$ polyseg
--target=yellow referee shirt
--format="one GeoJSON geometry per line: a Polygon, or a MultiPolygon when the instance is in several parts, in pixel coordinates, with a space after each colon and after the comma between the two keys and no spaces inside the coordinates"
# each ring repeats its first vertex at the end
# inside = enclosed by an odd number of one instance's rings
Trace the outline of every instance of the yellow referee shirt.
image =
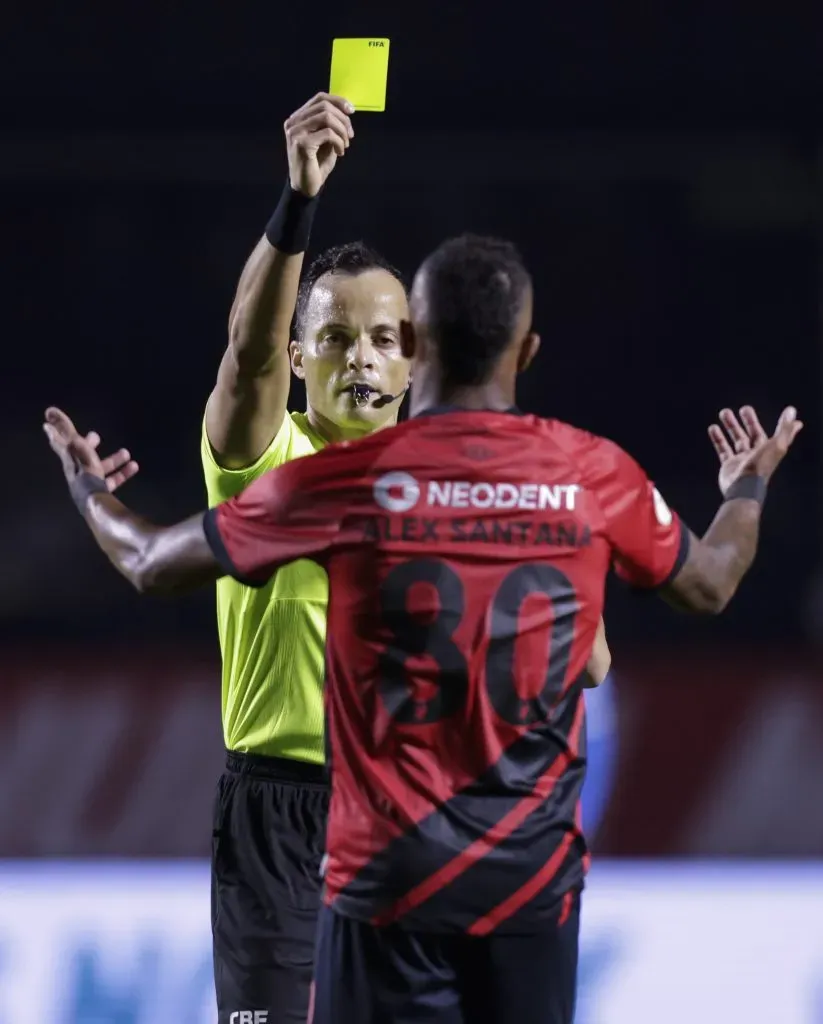
{"type": "MultiPolygon", "coordinates": [[[[323,693],[328,576],[315,562],[303,560],[282,567],[262,589],[248,588],[227,577],[217,581],[218,632],[222,655],[222,718],[226,749],[324,763],[324,729],[323,693]]],[[[237,494],[263,473],[294,458],[311,455],[325,444],[311,429],[304,413],[286,414],[282,427],[269,447],[253,465],[237,471],[218,466],[202,423],[201,454],[210,507],[237,494]]]]}

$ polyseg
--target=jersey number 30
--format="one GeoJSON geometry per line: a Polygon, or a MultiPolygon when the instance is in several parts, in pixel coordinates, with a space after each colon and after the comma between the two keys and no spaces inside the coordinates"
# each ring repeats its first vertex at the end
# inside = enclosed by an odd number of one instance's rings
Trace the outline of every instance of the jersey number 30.
{"type": "MultiPolygon", "coordinates": [[[[466,657],[453,638],[465,614],[465,591],[459,576],[444,562],[433,558],[402,562],[387,575],[379,592],[382,622],[391,635],[380,660],[379,675],[382,700],[394,721],[407,724],[429,724],[452,716],[463,707],[468,697],[469,671],[466,657]],[[420,694],[409,684],[408,660],[413,657],[433,661],[438,668],[430,694],[420,694]],[[411,588],[422,583],[436,588],[439,610],[424,617],[407,609],[411,588]]],[[[483,630],[477,641],[487,640],[485,675],[490,701],[498,716],[512,725],[527,726],[547,719],[552,704],[566,684],[578,606],[574,589],[568,577],[553,566],[536,563],[517,566],[501,582],[493,598],[487,634],[486,622],[478,624],[483,630]],[[552,602],[554,615],[549,644],[551,655],[543,684],[537,696],[521,697],[515,682],[515,649],[520,611],[525,600],[532,594],[542,594],[552,602]]]]}

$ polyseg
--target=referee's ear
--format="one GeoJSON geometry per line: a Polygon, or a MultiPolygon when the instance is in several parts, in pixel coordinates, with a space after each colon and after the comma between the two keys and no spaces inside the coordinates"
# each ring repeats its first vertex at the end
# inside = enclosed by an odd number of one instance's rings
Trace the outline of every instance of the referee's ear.
{"type": "Polygon", "coordinates": [[[289,352],[291,367],[294,375],[303,381],[305,378],[305,370],[303,365],[302,352],[302,348],[299,342],[295,340],[291,340],[289,344],[289,352]]]}
{"type": "Polygon", "coordinates": [[[400,346],[403,357],[410,361],[414,358],[417,353],[418,347],[418,341],[413,324],[407,320],[401,320],[400,325],[400,346]]]}

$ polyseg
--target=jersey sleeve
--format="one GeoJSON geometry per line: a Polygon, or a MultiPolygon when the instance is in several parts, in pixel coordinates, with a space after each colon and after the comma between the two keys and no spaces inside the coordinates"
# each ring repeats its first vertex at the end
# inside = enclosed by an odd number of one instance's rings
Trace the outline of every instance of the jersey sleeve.
{"type": "Polygon", "coordinates": [[[356,463],[341,446],[322,451],[308,459],[298,459],[265,473],[240,494],[209,509],[204,518],[205,533],[214,554],[226,574],[249,586],[263,586],[282,564],[309,557],[321,563],[337,543],[346,514],[359,487],[356,463]]]}
{"type": "Polygon", "coordinates": [[[615,444],[601,439],[596,456],[597,467],[595,489],[604,516],[607,535],[613,551],[613,565],[617,575],[633,586],[646,589],[663,586],[677,575],[687,559],[690,535],[688,529],[678,516],[666,503],[658,490],[635,460],[615,444]]]}
{"type": "Polygon", "coordinates": [[[207,434],[205,415],[201,427],[201,460],[207,492],[209,507],[213,506],[238,494],[268,471],[288,461],[290,443],[294,428],[291,416],[286,414],[276,435],[266,449],[255,462],[241,469],[231,469],[221,466],[217,461],[207,434]]]}

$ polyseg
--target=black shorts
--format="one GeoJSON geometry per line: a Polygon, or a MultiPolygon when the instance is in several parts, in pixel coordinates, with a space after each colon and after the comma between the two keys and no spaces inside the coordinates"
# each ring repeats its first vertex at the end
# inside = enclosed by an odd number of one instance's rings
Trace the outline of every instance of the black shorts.
{"type": "Polygon", "coordinates": [[[573,1024],[577,976],[580,894],[574,893],[564,900],[555,922],[534,934],[475,937],[405,931],[396,925],[380,928],[344,917],[325,907],[321,910],[316,956],[313,1024],[417,1024],[573,1024]]]}
{"type": "Polygon", "coordinates": [[[212,921],[214,968],[219,1024],[235,1024],[239,1021],[267,1020],[267,1024],[305,1024],[309,1007],[316,925],[321,901],[321,868],[329,801],[327,774],[323,767],[293,760],[228,753],[226,773],[219,780],[215,808],[212,850],[212,921]]]}

